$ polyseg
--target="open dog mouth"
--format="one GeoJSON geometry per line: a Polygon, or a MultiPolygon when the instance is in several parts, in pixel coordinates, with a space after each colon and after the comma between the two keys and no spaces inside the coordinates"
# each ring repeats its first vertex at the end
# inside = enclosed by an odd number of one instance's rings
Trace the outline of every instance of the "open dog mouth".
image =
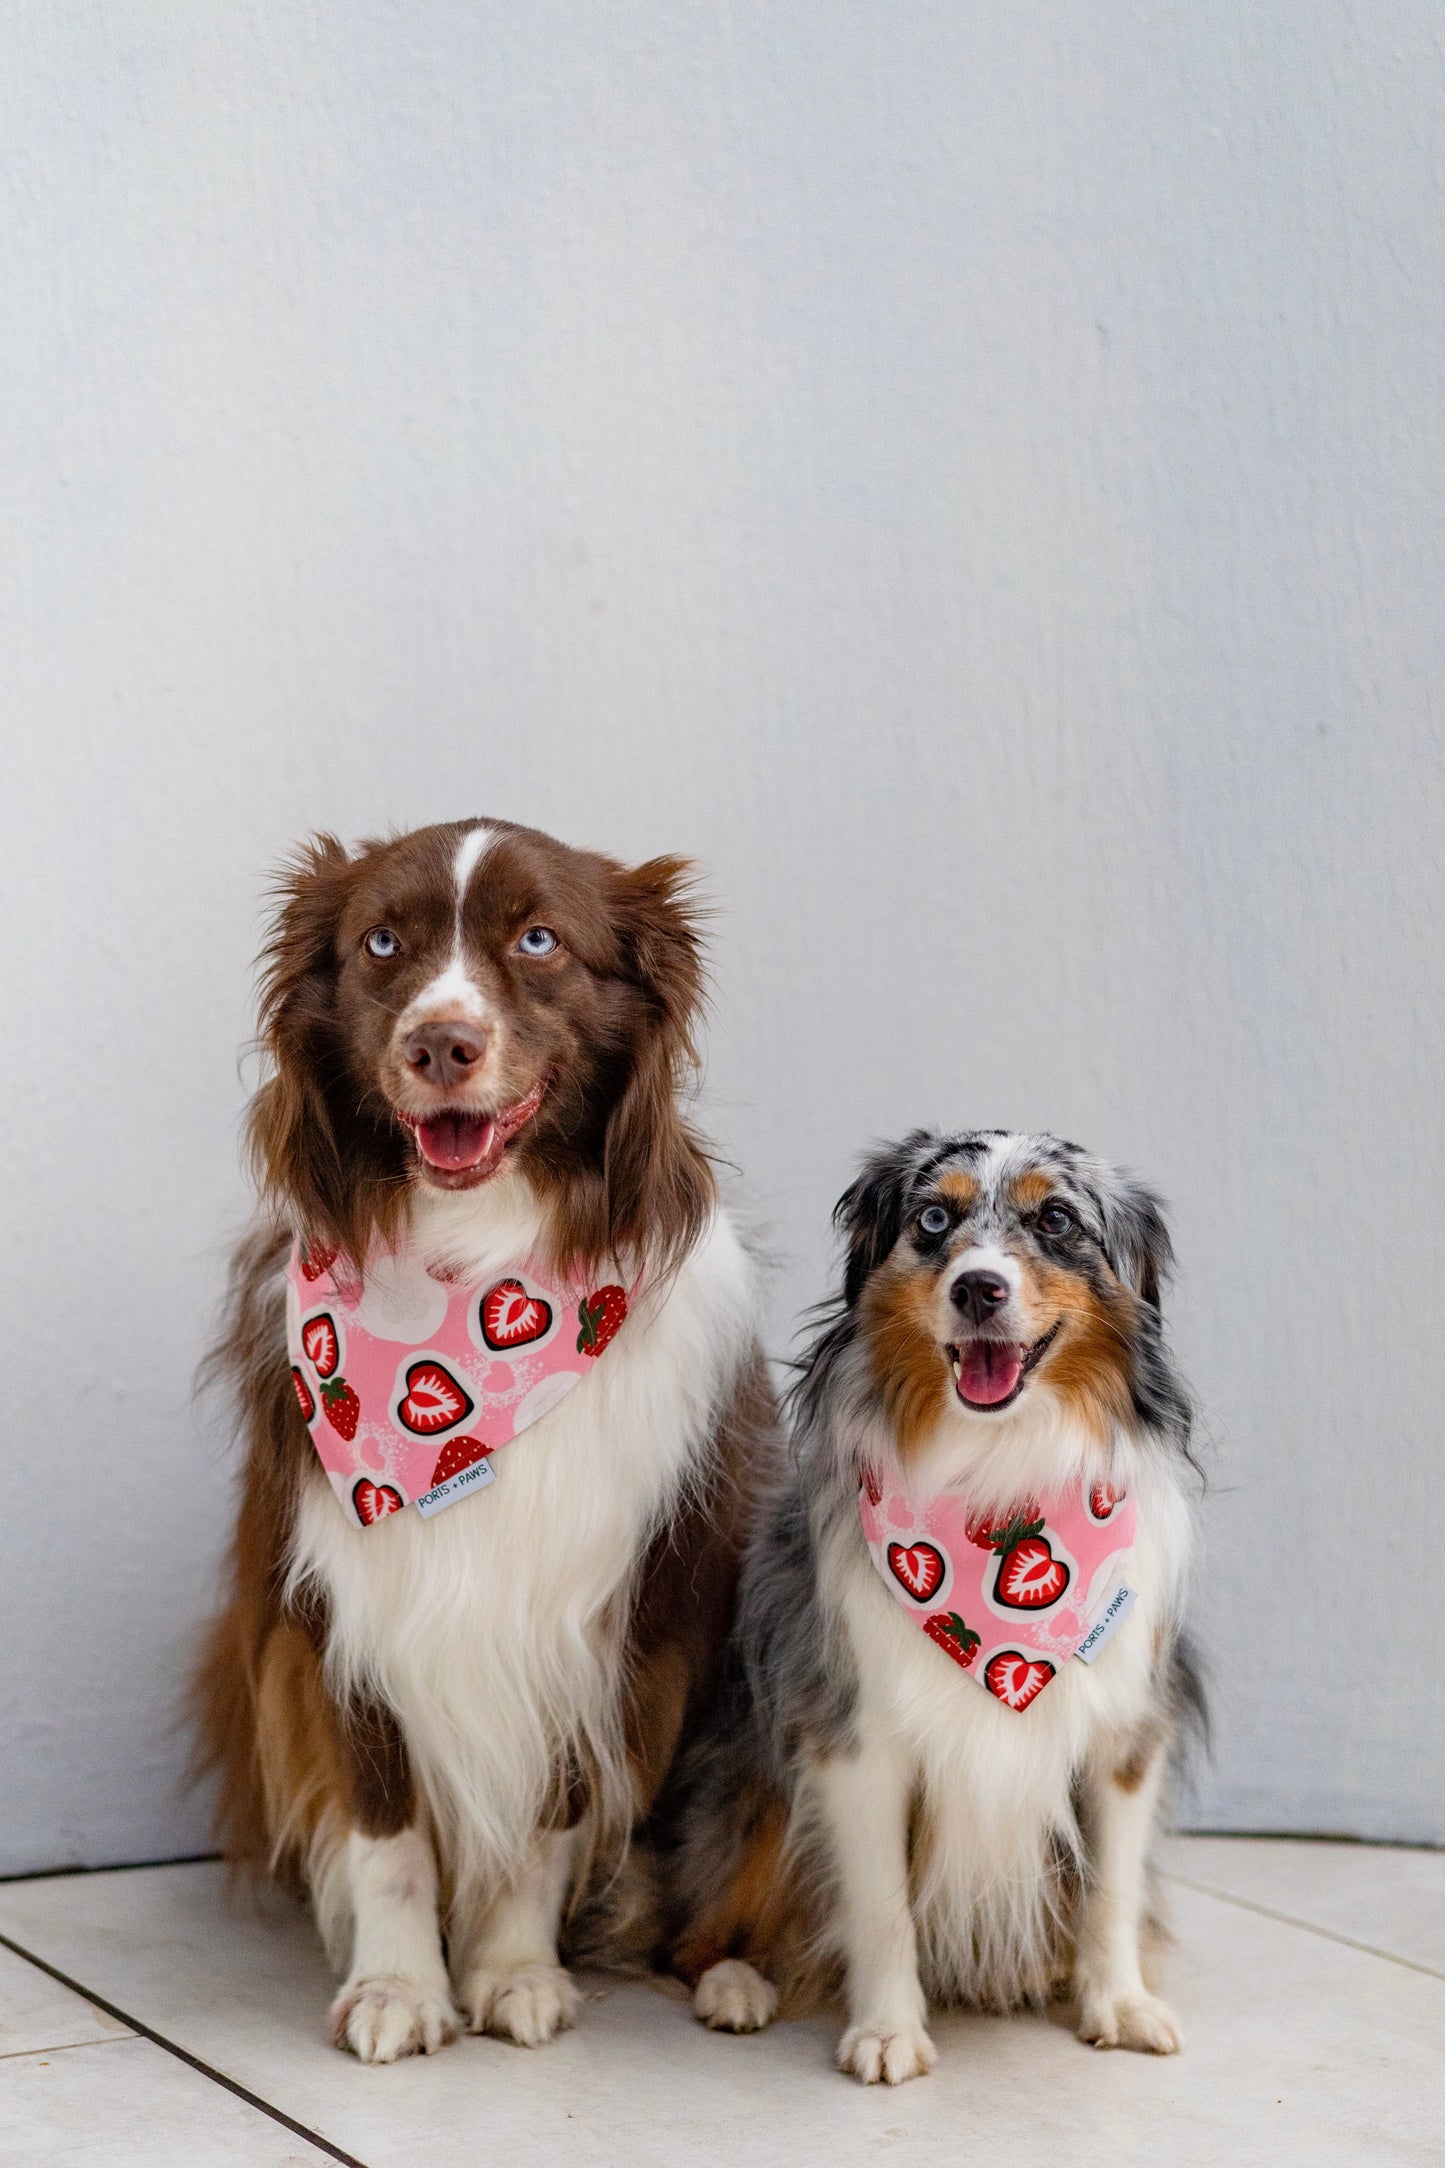
{"type": "Polygon", "coordinates": [[[1031,1345],[992,1339],[975,1339],[948,1346],[957,1396],[968,1407],[996,1411],[1007,1407],[1018,1397],[1027,1378],[1059,1332],[1063,1320],[1059,1320],[1031,1345]]]}
{"type": "Polygon", "coordinates": [[[396,1110],[398,1118],[412,1133],[418,1154],[429,1176],[447,1187],[469,1187],[493,1174],[501,1163],[506,1147],[538,1110],[547,1086],[543,1078],[520,1100],[494,1114],[486,1116],[468,1109],[445,1109],[424,1118],[396,1110]]]}

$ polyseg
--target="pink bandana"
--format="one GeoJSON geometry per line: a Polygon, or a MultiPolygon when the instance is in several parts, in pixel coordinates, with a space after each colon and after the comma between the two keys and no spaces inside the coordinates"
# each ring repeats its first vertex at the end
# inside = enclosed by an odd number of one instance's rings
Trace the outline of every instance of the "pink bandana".
{"type": "Polygon", "coordinates": [[[861,1522],[873,1563],[892,1594],[921,1630],[1006,1707],[1023,1712],[1075,1654],[1090,1662],[1135,1600],[1122,1579],[1135,1534],[1135,1505],[1126,1492],[1085,1478],[1079,1485],[989,1516],[972,1513],[948,1490],[910,1499],[895,1471],[891,1488],[867,1468],[859,1494],[861,1522]]]}
{"type": "Polygon", "coordinates": [[[414,1502],[425,1518],[496,1478],[488,1456],[550,1411],[593,1368],[627,1314],[632,1287],[545,1282],[527,1263],[473,1285],[431,1273],[410,1251],[382,1253],[369,1262],[364,1282],[335,1273],[336,1251],[307,1250],[297,1242],[288,1267],[287,1334],[293,1384],[318,1455],[351,1520],[366,1527],[414,1502]]]}

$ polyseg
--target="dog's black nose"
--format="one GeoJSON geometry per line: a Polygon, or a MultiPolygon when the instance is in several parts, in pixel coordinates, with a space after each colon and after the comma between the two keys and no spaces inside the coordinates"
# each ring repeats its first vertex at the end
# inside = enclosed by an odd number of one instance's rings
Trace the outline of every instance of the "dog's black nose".
{"type": "Polygon", "coordinates": [[[1008,1301],[1010,1292],[1008,1282],[998,1274],[983,1269],[961,1273],[951,1286],[950,1293],[953,1303],[966,1319],[976,1324],[983,1324],[1008,1301]]]}
{"type": "Polygon", "coordinates": [[[416,1075],[427,1083],[447,1087],[463,1082],[486,1052],[486,1035],[474,1026],[451,1019],[441,1019],[421,1026],[408,1035],[403,1046],[404,1057],[416,1075]]]}

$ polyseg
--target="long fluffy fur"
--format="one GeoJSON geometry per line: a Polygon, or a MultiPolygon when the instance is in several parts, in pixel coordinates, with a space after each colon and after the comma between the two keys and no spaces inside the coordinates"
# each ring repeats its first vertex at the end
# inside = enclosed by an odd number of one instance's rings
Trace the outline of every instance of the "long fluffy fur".
{"type": "MultiPolygon", "coordinates": [[[[910,1891],[923,1987],[930,2000],[1003,2008],[1050,1995],[1068,1978],[1091,1856],[1080,1785],[1084,1771],[1117,1769],[1127,1791],[1132,1766],[1202,1722],[1202,1691],[1181,1622],[1189,1546],[1190,1408],[1164,1339],[1158,1302],[1172,1256],[1158,1201],[1140,1184],[1060,1140],[975,1131],[950,1138],[921,1131],[874,1154],[837,1209],[847,1249],[841,1294],[820,1313],[792,1395],[793,1462],[770,1502],[745,1568],[724,1719],[692,1756],[675,1885],[675,1964],[691,1982],[728,1960],[756,1967],[798,2009],[826,1993],[842,1976],[837,1859],[819,1808],[822,1773],[888,1740],[913,1771],[910,1891]],[[1091,1474],[1125,1479],[1137,1505],[1133,1615],[1091,1667],[1070,1663],[1025,1715],[1003,1710],[920,1635],[882,1585],[864,1546],[856,1497],[864,1466],[916,1453],[931,1457],[932,1472],[990,1510],[1091,1474]],[[1099,1379],[1074,1362],[1067,1392],[1049,1389],[1047,1368],[1007,1415],[960,1421],[941,1382],[918,1435],[899,1437],[901,1399],[870,1323],[870,1291],[900,1255],[919,1200],[950,1169],[995,1198],[1022,1175],[1043,1176],[1073,1206],[1081,1231],[1070,1267],[1093,1328],[1099,1379]]],[[[736,2022],[763,2022],[756,1998],[736,2022]]]]}
{"type": "Polygon", "coordinates": [[[199,1767],[217,1774],[218,1828],[230,1859],[308,1889],[333,1961],[354,1973],[333,2009],[333,2034],[373,2060],[444,2042],[452,2027],[439,1931],[461,1973],[506,1902],[551,1907],[552,1986],[525,1979],[508,2014],[475,1986],[471,2022],[537,2040],[568,2019],[570,1990],[555,1985],[556,1894],[547,1879],[565,1855],[562,1900],[591,1956],[633,1955],[654,1930],[655,1900],[641,1875],[621,1873],[631,1838],[665,1797],[674,1751],[700,1724],[724,1646],[752,1489],[773,1456],[775,1417],[756,1336],[754,1271],[681,1104],[703,984],[697,916],[684,863],[664,858],[632,870],[507,823],[461,823],[347,851],[331,837],[315,837],[286,868],[263,965],[261,1031],[272,1069],[252,1108],[249,1135],[264,1211],[235,1258],[225,1328],[209,1370],[230,1390],[246,1449],[228,1591],[193,1680],[199,1767]],[[364,1530],[341,1515],[295,1406],[286,1355],[284,1261],[292,1236],[339,1245],[356,1260],[403,1233],[430,1264],[474,1279],[532,1256],[574,1272],[607,1266],[643,1280],[623,1327],[583,1387],[496,1456],[497,1482],[426,1522],[411,1510],[364,1530]],[[487,1052],[460,1102],[481,1118],[542,1086],[541,1106],[479,1187],[446,1187],[424,1177],[396,1086],[419,1093],[403,1059],[407,1030],[440,984],[454,988],[487,1052]],[[559,929],[557,956],[542,967],[518,961],[517,933],[533,922],[559,929]],[[364,936],[382,920],[401,929],[395,965],[370,962],[364,936]]]}

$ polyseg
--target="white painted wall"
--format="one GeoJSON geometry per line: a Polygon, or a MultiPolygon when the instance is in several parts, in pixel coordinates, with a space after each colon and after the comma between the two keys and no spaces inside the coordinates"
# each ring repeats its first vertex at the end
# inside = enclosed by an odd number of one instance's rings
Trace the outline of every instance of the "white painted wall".
{"type": "Polygon", "coordinates": [[[1185,1274],[1173,1310],[1217,1470],[1198,1603],[1217,1683],[1218,1757],[1193,1810],[1201,1824],[1445,1839],[1445,1668],[1440,1660],[1441,756],[1445,69],[1431,0],[984,7],[926,0],[569,7],[542,0],[267,0],[266,6],[15,2],[0,27],[0,285],[7,1183],[0,1866],[151,1857],[203,1844],[165,1724],[228,1515],[225,1452],[187,1397],[229,1234],[246,1209],[235,1152],[264,869],[295,835],[497,811],[624,853],[695,852],[719,903],[709,1116],[778,1231],[774,1345],[824,1284],[827,1212],[864,1141],[921,1120],[1052,1125],[1148,1170],[1173,1200],[1185,1274]]]}

